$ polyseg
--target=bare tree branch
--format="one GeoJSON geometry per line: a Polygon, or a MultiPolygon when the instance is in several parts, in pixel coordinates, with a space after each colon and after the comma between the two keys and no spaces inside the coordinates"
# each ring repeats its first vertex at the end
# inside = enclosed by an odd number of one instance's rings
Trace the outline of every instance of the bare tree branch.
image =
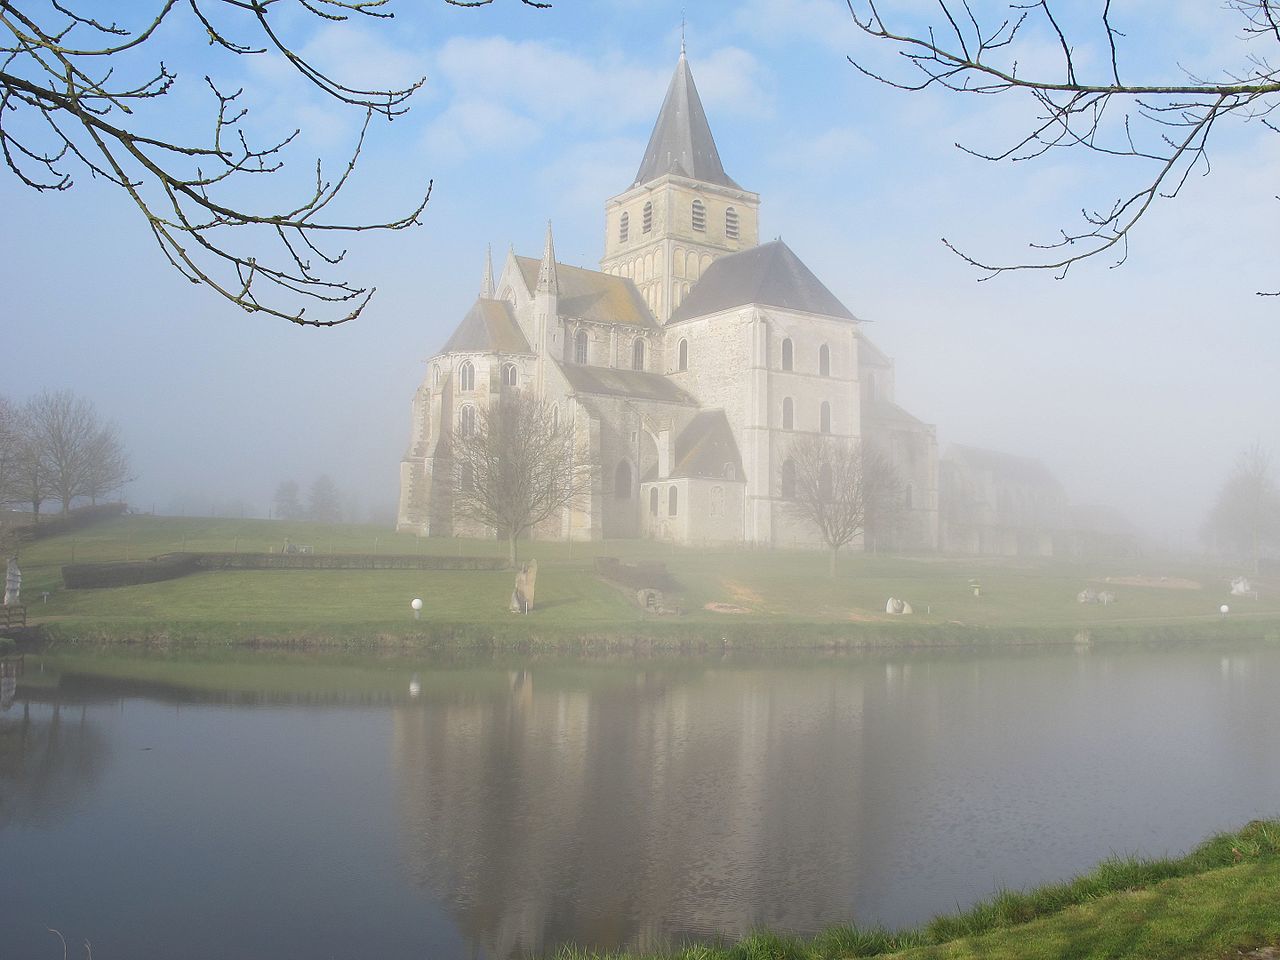
{"type": "Polygon", "coordinates": [[[1113,267],[1126,260],[1130,233],[1158,200],[1177,197],[1193,170],[1209,171],[1208,146],[1215,127],[1226,118],[1260,122],[1273,130],[1266,117],[1280,105],[1280,71],[1255,50],[1260,42],[1280,43],[1280,20],[1274,0],[1226,0],[1223,10],[1239,19],[1242,39],[1253,44],[1238,66],[1224,66],[1216,79],[1183,76],[1181,83],[1129,84],[1121,82],[1121,49],[1126,35],[1115,24],[1110,0],[1103,1],[1099,24],[1107,47],[1106,76],[1090,79],[1081,70],[1091,68],[1095,58],[1081,57],[1049,0],[1009,3],[1007,15],[975,16],[967,0],[960,0],[966,17],[955,16],[955,0],[938,0],[950,40],[941,40],[932,26],[906,31],[889,27],[874,0],[846,0],[852,19],[864,33],[893,47],[905,69],[899,76],[876,71],[851,56],[850,63],[867,76],[901,90],[919,90],[936,86],[962,94],[985,96],[1024,94],[1035,108],[1028,133],[1003,149],[989,152],[955,144],[972,155],[997,162],[1034,160],[1058,149],[1083,149],[1138,166],[1140,186],[1105,204],[1082,209],[1080,226],[1061,230],[1057,239],[1029,245],[1044,254],[1022,262],[1001,263],[972,254],[944,238],[946,246],[989,278],[1011,270],[1051,270],[1061,279],[1078,262],[1101,255],[1114,256],[1113,267]],[[1059,48],[1058,75],[1019,72],[1017,42],[1035,27],[1051,35],[1059,48]]]}
{"type": "MultiPolygon", "coordinates": [[[[419,224],[432,190],[430,181],[408,212],[364,223],[320,219],[349,182],[375,115],[391,120],[403,114],[425,78],[410,80],[404,87],[380,89],[339,79],[317,66],[280,25],[296,28],[310,18],[337,25],[361,17],[382,21],[392,19],[391,0],[153,0],[153,11],[133,24],[101,20],[102,5],[85,0],[0,0],[0,157],[18,181],[37,192],[61,192],[76,187],[76,168],[119,187],[139,210],[162,254],[188,281],[206,285],[245,310],[311,326],[333,326],[357,317],[375,290],[320,272],[343,263],[345,250],[324,250],[319,240],[333,234],[378,230],[399,231],[419,224]],[[196,20],[214,49],[229,56],[276,56],[329,99],[366,115],[357,142],[336,179],[327,175],[317,160],[313,186],[306,195],[264,211],[241,205],[235,190],[246,179],[280,172],[296,130],[263,145],[254,144],[246,129],[242,91],[223,93],[206,77],[214,102],[212,131],[204,143],[179,140],[145,108],[174,91],[179,75],[164,62],[162,26],[186,13],[196,20]],[[137,78],[140,60],[154,48],[158,59],[137,78]],[[324,311],[322,316],[307,315],[308,303],[324,311]],[[316,268],[300,249],[316,255],[316,268]]],[[[484,6],[447,0],[451,5],[484,6]]],[[[521,0],[528,7],[548,5],[521,0]]]]}

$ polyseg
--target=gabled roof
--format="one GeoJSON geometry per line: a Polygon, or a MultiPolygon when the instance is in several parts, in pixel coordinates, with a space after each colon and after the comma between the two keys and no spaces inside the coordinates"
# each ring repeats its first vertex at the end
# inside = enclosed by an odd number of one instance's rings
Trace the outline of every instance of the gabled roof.
{"type": "Polygon", "coordinates": [[[440,353],[470,352],[533,353],[516,320],[510,304],[504,301],[479,298],[466,315],[440,353]]]}
{"type": "Polygon", "coordinates": [[[893,361],[864,334],[860,333],[858,357],[861,366],[893,367],[893,361]]]}
{"type": "MultiPolygon", "coordinates": [[[[612,323],[656,329],[656,322],[632,281],[627,278],[558,263],[556,269],[558,288],[558,311],[561,316],[581,319],[601,323],[612,323]]],[[[518,256],[516,259],[527,288],[531,294],[536,290],[541,260],[518,256]]]]}
{"type": "Polygon", "coordinates": [[[862,407],[863,416],[869,420],[884,424],[897,424],[915,427],[928,426],[924,422],[893,402],[880,399],[864,401],[862,407]]]}
{"type": "Polygon", "coordinates": [[[1061,491],[1060,483],[1040,461],[996,451],[961,445],[951,445],[941,459],[978,471],[990,472],[996,480],[1053,489],[1061,491]]]}
{"type": "Polygon", "coordinates": [[[699,412],[676,440],[675,463],[671,476],[675,478],[697,477],[745,480],[740,454],[723,409],[699,412]],[[727,464],[733,467],[732,479],[725,476],[727,464]]]}
{"type": "Polygon", "coordinates": [[[781,239],[715,260],[671,316],[672,323],[748,304],[772,306],[857,322],[857,318],[837,299],[781,239]]]}
{"type": "Polygon", "coordinates": [[[724,171],[711,131],[685,56],[682,52],[633,185],[638,186],[669,174],[737,189],[742,189],[724,171]]]}
{"type": "Polygon", "coordinates": [[[555,362],[574,391],[587,394],[628,397],[633,399],[654,400],[693,406],[695,402],[690,395],[664,376],[647,372],[555,362]]]}

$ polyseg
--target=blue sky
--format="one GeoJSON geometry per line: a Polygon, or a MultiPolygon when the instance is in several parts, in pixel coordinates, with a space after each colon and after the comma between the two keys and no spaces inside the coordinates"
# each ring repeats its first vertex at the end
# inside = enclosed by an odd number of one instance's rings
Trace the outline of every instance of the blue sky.
{"type": "MultiPolygon", "coordinates": [[[[477,293],[486,245],[537,255],[547,219],[553,220],[559,259],[593,267],[602,252],[603,201],[630,185],[675,63],[684,9],[690,61],[728,174],[762,196],[762,238],[781,236],[859,318],[878,345],[898,361],[898,402],[938,428],[939,442],[981,445],[1043,459],[1078,503],[1111,503],[1174,543],[1188,544],[1235,454],[1256,440],[1280,454],[1280,301],[1254,295],[1280,286],[1275,247],[1280,140],[1258,124],[1222,127],[1210,177],[1193,177],[1178,200],[1159,204],[1138,231],[1125,266],[1083,263],[1063,282],[1043,273],[1010,274],[984,283],[939,242],[943,236],[992,259],[1017,259],[1027,244],[1073,224],[1081,206],[1110,203],[1134,172],[1070,152],[1018,167],[990,165],[955,150],[954,142],[996,149],[1025,128],[1031,112],[1023,100],[898,93],[857,74],[845,55],[885,65],[885,53],[851,27],[843,0],[746,0],[734,3],[655,0],[563,0],[544,12],[508,0],[464,11],[430,0],[397,0],[395,22],[334,26],[302,18],[287,25],[307,53],[345,78],[393,82],[428,78],[408,115],[374,128],[345,210],[375,220],[407,208],[429,177],[436,184],[421,229],[353,240],[346,273],[380,292],[360,321],[331,331],[305,330],[244,314],[171,273],[125,199],[85,175],[69,194],[36,195],[0,174],[3,341],[12,349],[0,391],[16,399],[46,387],[75,389],[121,425],[140,475],[129,496],[144,509],[238,501],[264,511],[278,481],[328,472],[367,506],[393,503],[412,394],[428,357],[439,348],[477,293]]],[[[340,164],[360,119],[322,101],[277,62],[212,58],[196,32],[179,16],[163,38],[181,83],[162,120],[194,133],[210,116],[201,76],[245,85],[254,131],[302,129],[276,196],[304,183],[316,155],[340,164]]],[[[1233,19],[1214,4],[1139,1],[1124,5],[1125,65],[1132,79],[1156,79],[1184,67],[1205,72],[1243,59],[1233,19]]],[[[1024,69],[1053,61],[1047,37],[1032,35],[1020,53],[1024,69]]],[[[1080,62],[1101,67],[1099,37],[1081,20],[1080,62]]],[[[929,4],[886,0],[882,11],[911,23],[929,4]]],[[[119,8],[141,12],[155,5],[132,0],[119,8]]]]}

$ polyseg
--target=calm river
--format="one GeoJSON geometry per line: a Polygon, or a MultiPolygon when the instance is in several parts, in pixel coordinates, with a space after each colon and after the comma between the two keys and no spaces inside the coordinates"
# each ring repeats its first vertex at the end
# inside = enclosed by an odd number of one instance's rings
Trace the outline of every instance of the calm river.
{"type": "Polygon", "coordinates": [[[62,949],[47,927],[61,930],[77,955],[88,938],[95,960],[170,958],[510,958],[572,942],[602,947],[647,947],[768,926],[807,934],[834,923],[914,925],[996,891],[1069,877],[1112,853],[1179,854],[1208,834],[1280,812],[1280,645],[1071,648],[846,656],[726,657],[689,661],[431,663],[220,660],[195,665],[154,658],[27,659],[25,675],[0,716],[0,958],[59,958],[62,949]]]}

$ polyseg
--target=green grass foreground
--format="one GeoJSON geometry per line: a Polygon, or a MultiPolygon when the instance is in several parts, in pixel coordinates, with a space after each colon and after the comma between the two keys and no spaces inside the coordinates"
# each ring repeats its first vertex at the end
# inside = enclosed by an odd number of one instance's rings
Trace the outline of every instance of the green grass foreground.
{"type": "Polygon", "coordinates": [[[24,595],[32,619],[50,639],[192,642],[377,642],[460,645],[514,642],[565,649],[584,644],[674,646],[728,642],[744,646],[937,645],[1174,639],[1280,637],[1280,577],[1257,582],[1261,599],[1229,597],[1232,568],[1156,561],[1061,562],[986,558],[892,557],[843,554],[836,579],[829,578],[822,552],[684,548],[647,541],[521,544],[522,557],[539,559],[536,610],[526,618],[506,612],[513,579],[509,571],[297,570],[208,572],[159,583],[107,589],[66,590],[60,568],[72,562],[142,559],[173,551],[281,551],[286,539],[321,552],[504,556],[505,545],[492,540],[432,539],[365,526],[272,521],[127,516],[23,547],[24,595]],[[593,558],[609,555],[628,561],[661,559],[681,585],[681,616],[653,616],[639,609],[627,592],[594,576],[593,558]],[[1115,592],[1117,600],[1110,606],[1081,606],[1075,595],[1086,586],[1115,592]],[[916,613],[908,618],[883,613],[888,596],[909,599],[916,613]],[[422,619],[414,622],[408,602],[416,596],[425,601],[422,619]],[[1216,611],[1226,601],[1234,611],[1225,621],[1216,611]],[[980,581],[982,597],[972,595],[972,579],[980,581]]]}
{"type": "Polygon", "coordinates": [[[1123,960],[1220,960],[1260,947],[1280,945],[1280,821],[1256,821],[1240,831],[1211,838],[1183,858],[1155,860],[1113,859],[1073,881],[1022,892],[1005,892],[960,914],[940,917],[919,930],[898,932],[837,927],[808,940],[760,932],[730,946],[694,945],[659,954],[598,953],[570,947],[560,950],[556,960],[843,960],[847,958],[879,957],[900,960],[1057,960],[1064,958],[1123,960]]]}

